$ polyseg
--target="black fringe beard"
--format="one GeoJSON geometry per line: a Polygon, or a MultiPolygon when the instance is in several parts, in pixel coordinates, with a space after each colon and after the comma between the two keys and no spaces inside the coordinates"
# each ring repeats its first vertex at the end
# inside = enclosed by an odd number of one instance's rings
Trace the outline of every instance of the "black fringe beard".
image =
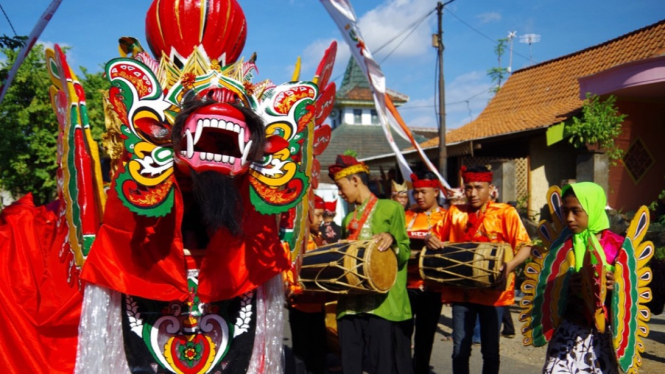
{"type": "Polygon", "coordinates": [[[243,209],[240,193],[232,177],[215,172],[209,171],[198,173],[192,170],[191,173],[193,196],[202,220],[206,227],[213,232],[223,228],[228,229],[232,235],[237,236],[241,233],[243,209]]]}

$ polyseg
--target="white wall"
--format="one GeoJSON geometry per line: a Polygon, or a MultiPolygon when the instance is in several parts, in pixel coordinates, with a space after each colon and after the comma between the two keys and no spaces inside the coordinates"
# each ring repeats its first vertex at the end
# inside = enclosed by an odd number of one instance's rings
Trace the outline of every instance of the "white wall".
{"type": "Polygon", "coordinates": [[[371,110],[374,108],[360,107],[343,107],[342,110],[342,114],[341,118],[343,119],[343,123],[350,124],[356,124],[354,121],[354,109],[358,109],[362,110],[361,121],[361,125],[372,125],[371,118],[371,110]]]}

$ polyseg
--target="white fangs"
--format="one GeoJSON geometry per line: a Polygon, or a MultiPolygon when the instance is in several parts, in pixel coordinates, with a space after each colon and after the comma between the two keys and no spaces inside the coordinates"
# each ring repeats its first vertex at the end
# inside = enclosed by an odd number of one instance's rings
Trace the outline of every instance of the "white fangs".
{"type": "Polygon", "coordinates": [[[198,143],[199,140],[201,136],[203,129],[203,127],[207,127],[211,124],[209,119],[204,119],[206,120],[199,120],[197,123],[197,127],[195,132],[194,143],[194,144],[198,143]]]}
{"type": "Polygon", "coordinates": [[[241,159],[241,165],[245,165],[250,148],[251,150],[252,140],[250,140],[245,146],[244,150],[242,152],[243,155],[241,159]]]}
{"type": "MultiPolygon", "coordinates": [[[[210,118],[212,119],[199,119],[196,124],[196,128],[193,135],[190,129],[185,130],[186,146],[186,150],[181,150],[180,154],[190,159],[194,158],[194,147],[201,139],[204,128],[218,128],[227,131],[237,133],[238,147],[242,156],[240,160],[240,166],[245,165],[253,141],[245,142],[245,128],[238,124],[220,119],[210,118]]],[[[218,154],[207,152],[198,152],[199,158],[203,161],[212,161],[234,165],[237,157],[218,154]]]]}
{"type": "Polygon", "coordinates": [[[244,128],[241,128],[239,132],[238,133],[238,146],[241,153],[244,154],[245,143],[244,138],[244,128]]]}
{"type": "Polygon", "coordinates": [[[186,156],[191,159],[193,157],[194,151],[194,144],[195,144],[193,140],[192,135],[189,129],[187,129],[186,132],[187,141],[187,145],[186,156]]]}

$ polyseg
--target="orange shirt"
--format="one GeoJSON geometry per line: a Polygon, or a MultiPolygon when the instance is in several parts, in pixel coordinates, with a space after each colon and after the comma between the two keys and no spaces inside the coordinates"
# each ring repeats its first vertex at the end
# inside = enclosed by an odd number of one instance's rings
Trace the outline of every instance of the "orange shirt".
{"type": "Polygon", "coordinates": [[[430,234],[432,229],[444,216],[445,209],[437,206],[437,209],[428,213],[415,211],[410,209],[405,212],[405,218],[407,233],[412,244],[411,251],[411,257],[409,260],[407,270],[407,288],[420,288],[423,282],[419,272],[417,254],[419,254],[424,244],[425,237],[430,234]]]}
{"type": "MultiPolygon", "coordinates": [[[[515,254],[522,246],[530,245],[530,239],[515,208],[507,204],[487,202],[484,218],[477,231],[473,241],[480,241],[496,243],[506,243],[510,244],[515,254]]],[[[510,305],[514,304],[514,274],[510,274],[508,281],[508,286],[505,291],[488,289],[471,289],[452,287],[442,287],[442,301],[447,302],[469,302],[478,304],[499,306],[510,305]]],[[[452,205],[442,220],[436,225],[432,231],[441,241],[458,242],[466,241],[466,232],[468,220],[467,205],[456,206],[452,205]]]]}

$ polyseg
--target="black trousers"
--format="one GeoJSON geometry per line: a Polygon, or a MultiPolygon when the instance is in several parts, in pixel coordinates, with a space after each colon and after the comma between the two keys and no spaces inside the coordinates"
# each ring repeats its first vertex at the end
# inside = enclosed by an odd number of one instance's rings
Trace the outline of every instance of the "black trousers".
{"type": "Polygon", "coordinates": [[[363,354],[367,353],[366,362],[369,367],[365,368],[372,374],[413,374],[410,351],[410,340],[409,331],[412,320],[397,322],[389,321],[377,316],[366,314],[359,315],[348,315],[338,319],[338,330],[341,352],[342,369],[344,374],[361,374],[363,370],[363,354]]]}
{"type": "Polygon", "coordinates": [[[413,365],[415,374],[428,374],[430,371],[430,361],[434,339],[443,304],[441,300],[441,294],[436,292],[424,291],[417,289],[409,289],[408,293],[415,322],[415,328],[413,358],[413,365]]]}
{"type": "Polygon", "coordinates": [[[515,335],[515,329],[512,318],[510,308],[510,306],[503,306],[498,308],[502,308],[502,321],[503,329],[501,334],[504,335],[515,335]]]}
{"type": "Polygon", "coordinates": [[[324,374],[326,365],[327,352],[326,349],[326,337],[325,316],[325,312],[306,313],[293,308],[289,308],[289,320],[291,329],[293,354],[295,363],[295,370],[296,374],[324,374]]]}

